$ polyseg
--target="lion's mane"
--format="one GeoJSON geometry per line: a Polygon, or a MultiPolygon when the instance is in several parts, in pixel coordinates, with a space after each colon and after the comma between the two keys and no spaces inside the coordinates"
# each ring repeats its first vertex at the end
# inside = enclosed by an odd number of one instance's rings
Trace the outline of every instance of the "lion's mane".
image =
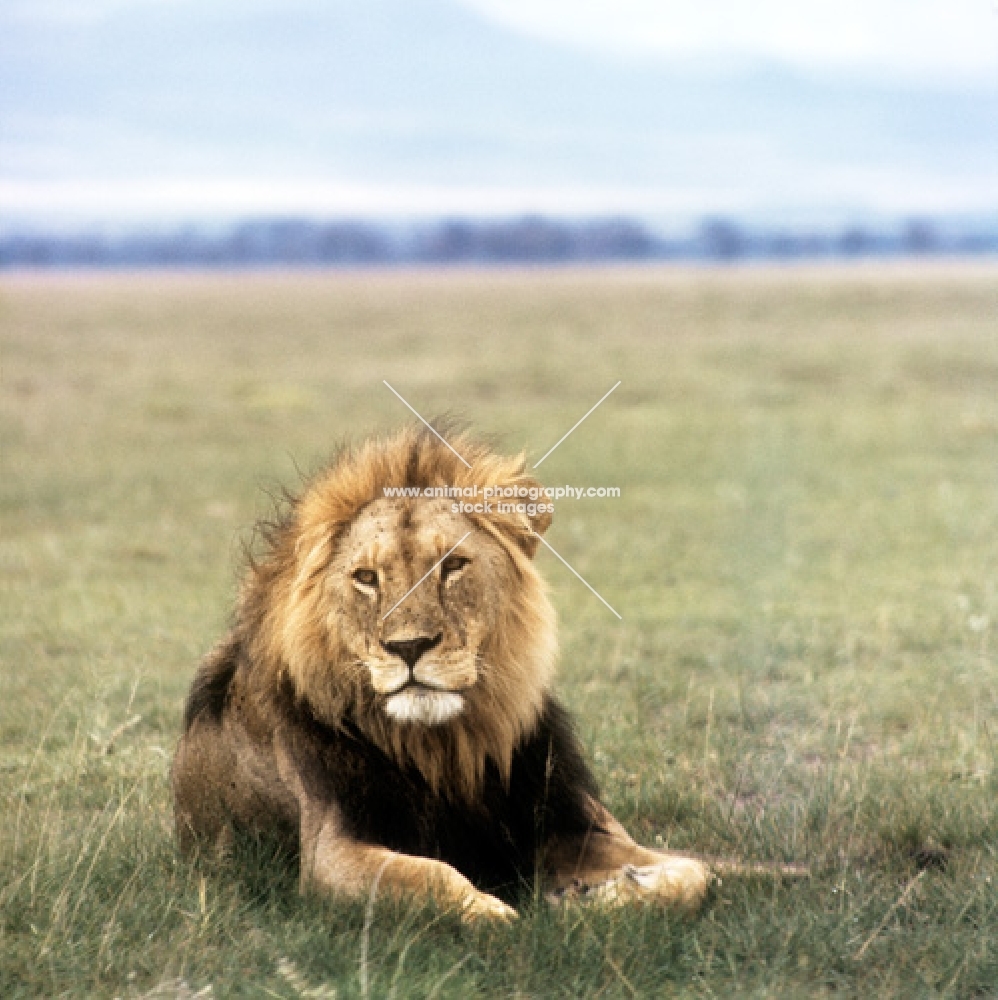
{"type": "Polygon", "coordinates": [[[356,448],[347,448],[291,502],[284,517],[264,529],[264,550],[252,560],[240,594],[235,632],[252,669],[249,690],[265,701],[284,690],[326,726],[355,728],[403,767],[415,766],[435,791],[473,798],[489,759],[506,779],[514,749],[534,728],[550,687],[556,653],[555,617],[541,579],[531,562],[541,533],[551,520],[547,512],[531,518],[524,514],[492,512],[466,515],[504,547],[514,567],[515,587],[488,610],[496,620],[480,652],[481,677],[468,696],[466,710],[450,725],[433,727],[401,725],[377,708],[362,669],[343,648],[340,631],[351,626],[342,609],[331,606],[322,580],[339,540],[362,509],[392,489],[491,486],[537,487],[537,483],[526,470],[523,456],[502,457],[464,433],[450,436],[450,447],[428,430],[407,428],[392,436],[369,440],[356,448]]]}

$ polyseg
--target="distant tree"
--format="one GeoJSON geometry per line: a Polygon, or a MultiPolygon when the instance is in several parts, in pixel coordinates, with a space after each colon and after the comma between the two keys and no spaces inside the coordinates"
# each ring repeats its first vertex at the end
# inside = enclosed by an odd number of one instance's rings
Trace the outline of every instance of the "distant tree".
{"type": "Polygon", "coordinates": [[[477,249],[477,242],[475,228],[472,224],[461,220],[448,220],[417,235],[414,253],[416,259],[429,262],[450,263],[473,260],[477,249]]]}
{"type": "Polygon", "coordinates": [[[940,244],[938,234],[930,221],[923,219],[912,219],[906,223],[902,232],[901,241],[902,249],[910,253],[920,254],[930,252],[939,248],[940,244]]]}
{"type": "Polygon", "coordinates": [[[392,259],[392,247],[388,235],[373,225],[347,221],[327,224],[321,227],[317,235],[316,244],[317,254],[322,263],[360,264],[386,262],[392,259]]]}
{"type": "Polygon", "coordinates": [[[819,232],[801,232],[779,231],[759,241],[759,248],[766,256],[781,259],[810,258],[825,257],[834,250],[833,242],[829,237],[819,232]]]}
{"type": "Polygon", "coordinates": [[[486,226],[479,234],[481,250],[486,260],[501,262],[556,262],[571,259],[574,255],[573,249],[574,240],[571,227],[532,215],[519,219],[486,226]]]}
{"type": "Polygon", "coordinates": [[[747,248],[747,241],[741,229],[732,221],[720,218],[709,218],[700,225],[699,240],[705,255],[712,260],[733,260],[743,255],[747,248]]]}
{"type": "Polygon", "coordinates": [[[595,260],[611,260],[615,259],[634,260],[647,258],[654,255],[660,250],[655,240],[640,224],[625,218],[616,218],[596,221],[583,226],[577,234],[579,256],[584,259],[595,260]]]}
{"type": "Polygon", "coordinates": [[[839,252],[847,256],[856,256],[869,252],[875,248],[875,238],[860,226],[851,226],[844,230],[840,235],[837,242],[839,252]]]}

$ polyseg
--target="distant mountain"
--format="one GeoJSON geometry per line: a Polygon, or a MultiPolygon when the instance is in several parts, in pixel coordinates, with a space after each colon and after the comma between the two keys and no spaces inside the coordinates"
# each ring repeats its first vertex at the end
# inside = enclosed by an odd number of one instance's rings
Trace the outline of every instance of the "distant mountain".
{"type": "Polygon", "coordinates": [[[522,37],[445,0],[243,0],[73,4],[42,0],[7,0],[0,8],[0,181],[40,183],[95,180],[260,178],[293,184],[333,179],[377,185],[530,189],[587,188],[607,192],[634,192],[658,213],[710,210],[753,212],[971,211],[998,206],[998,96],[996,89],[925,87],[803,75],[775,65],[704,66],[625,61],[522,37]]]}

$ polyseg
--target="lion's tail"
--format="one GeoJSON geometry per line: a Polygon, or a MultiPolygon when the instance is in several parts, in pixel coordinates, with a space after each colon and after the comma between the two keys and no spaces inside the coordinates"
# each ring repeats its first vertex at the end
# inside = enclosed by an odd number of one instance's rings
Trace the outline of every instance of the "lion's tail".
{"type": "Polygon", "coordinates": [[[703,858],[717,877],[787,878],[792,879],[809,878],[812,871],[808,865],[800,863],[764,862],[749,862],[723,858],[703,858]]]}
{"type": "Polygon", "coordinates": [[[670,855],[686,857],[700,861],[707,865],[717,878],[729,877],[775,879],[794,879],[809,878],[811,874],[810,865],[795,862],[745,861],[728,858],[720,858],[689,852],[677,851],[679,852],[668,851],[670,855]]]}

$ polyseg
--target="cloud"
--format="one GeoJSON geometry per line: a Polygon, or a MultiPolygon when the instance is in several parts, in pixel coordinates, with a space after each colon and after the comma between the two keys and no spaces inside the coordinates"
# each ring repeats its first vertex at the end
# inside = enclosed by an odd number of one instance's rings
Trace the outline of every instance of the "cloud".
{"type": "Polygon", "coordinates": [[[521,32],[574,45],[632,53],[678,57],[767,58],[806,68],[843,69],[921,79],[998,80],[998,6],[987,0],[750,0],[583,0],[460,0],[464,5],[521,32]]]}

